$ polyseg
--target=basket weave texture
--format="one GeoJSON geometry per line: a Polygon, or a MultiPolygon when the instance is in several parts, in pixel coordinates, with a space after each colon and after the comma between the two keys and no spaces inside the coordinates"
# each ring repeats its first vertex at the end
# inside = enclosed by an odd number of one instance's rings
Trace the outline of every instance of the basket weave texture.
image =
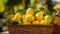
{"type": "Polygon", "coordinates": [[[54,28],[54,34],[60,34],[60,25],[55,25],[54,28]]]}
{"type": "Polygon", "coordinates": [[[9,34],[53,34],[54,28],[54,26],[52,25],[18,25],[14,26],[12,25],[8,25],[9,34]]]}

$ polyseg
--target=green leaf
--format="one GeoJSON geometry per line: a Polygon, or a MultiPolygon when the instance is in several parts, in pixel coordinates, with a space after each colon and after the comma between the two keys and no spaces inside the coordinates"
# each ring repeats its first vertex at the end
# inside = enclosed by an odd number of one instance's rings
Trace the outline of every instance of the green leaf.
{"type": "Polygon", "coordinates": [[[18,25],[18,22],[10,21],[10,24],[14,25],[18,25]]]}

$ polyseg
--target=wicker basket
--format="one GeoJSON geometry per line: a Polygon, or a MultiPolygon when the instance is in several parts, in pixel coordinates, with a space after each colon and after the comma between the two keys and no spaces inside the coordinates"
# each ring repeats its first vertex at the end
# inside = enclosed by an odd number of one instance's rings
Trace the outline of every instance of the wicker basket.
{"type": "Polygon", "coordinates": [[[8,25],[9,34],[53,34],[54,30],[54,25],[34,25],[30,24],[32,25],[18,25],[14,26],[12,25],[8,25]]]}
{"type": "Polygon", "coordinates": [[[54,28],[54,34],[60,34],[60,25],[55,25],[54,28]]]}

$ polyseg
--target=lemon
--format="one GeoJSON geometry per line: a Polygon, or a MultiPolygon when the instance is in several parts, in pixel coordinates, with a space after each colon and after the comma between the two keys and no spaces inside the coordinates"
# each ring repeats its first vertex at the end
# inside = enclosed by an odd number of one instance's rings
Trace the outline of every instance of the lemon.
{"type": "Polygon", "coordinates": [[[8,19],[9,20],[13,21],[14,15],[15,14],[13,14],[9,16],[8,19]]]}
{"type": "Polygon", "coordinates": [[[26,15],[23,15],[22,18],[22,19],[26,19],[25,18],[26,15]]]}
{"type": "Polygon", "coordinates": [[[43,20],[39,23],[44,25],[48,24],[45,20],[43,20]]]}
{"type": "Polygon", "coordinates": [[[46,15],[45,17],[45,21],[48,23],[50,23],[50,22],[52,18],[50,15],[46,15]]]}
{"type": "Polygon", "coordinates": [[[56,16],[54,20],[54,22],[55,24],[60,23],[60,17],[56,16]]]}
{"type": "Polygon", "coordinates": [[[55,10],[60,10],[60,4],[56,4],[53,8],[55,10]]]}
{"type": "Polygon", "coordinates": [[[33,15],[34,14],[34,10],[32,8],[28,8],[30,9],[27,9],[26,14],[30,14],[33,15]]]}
{"type": "Polygon", "coordinates": [[[37,21],[33,21],[32,24],[40,24],[40,22],[36,20],[37,21]]]}
{"type": "Polygon", "coordinates": [[[17,13],[14,17],[14,21],[17,22],[19,22],[21,18],[21,14],[19,13],[17,13]]]}
{"type": "Polygon", "coordinates": [[[31,22],[29,22],[25,19],[24,21],[23,19],[23,24],[31,24],[31,22]]]}
{"type": "Polygon", "coordinates": [[[47,20],[51,19],[51,16],[50,15],[46,15],[45,18],[45,20],[47,20]]]}
{"type": "Polygon", "coordinates": [[[44,11],[41,11],[41,12],[38,13],[41,14],[43,15],[44,13],[44,11]]]}
{"type": "Polygon", "coordinates": [[[42,12],[40,12],[36,14],[36,19],[40,21],[43,20],[44,16],[42,15],[45,13],[42,12]]]}
{"type": "Polygon", "coordinates": [[[34,16],[32,15],[26,15],[25,20],[26,18],[26,20],[31,22],[35,20],[34,16]]]}

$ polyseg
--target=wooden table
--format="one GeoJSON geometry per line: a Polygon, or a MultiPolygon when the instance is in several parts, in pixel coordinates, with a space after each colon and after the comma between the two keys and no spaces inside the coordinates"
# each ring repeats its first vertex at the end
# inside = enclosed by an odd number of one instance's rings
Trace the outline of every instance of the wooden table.
{"type": "Polygon", "coordinates": [[[8,31],[6,31],[1,33],[0,34],[8,34],[8,31]]]}

